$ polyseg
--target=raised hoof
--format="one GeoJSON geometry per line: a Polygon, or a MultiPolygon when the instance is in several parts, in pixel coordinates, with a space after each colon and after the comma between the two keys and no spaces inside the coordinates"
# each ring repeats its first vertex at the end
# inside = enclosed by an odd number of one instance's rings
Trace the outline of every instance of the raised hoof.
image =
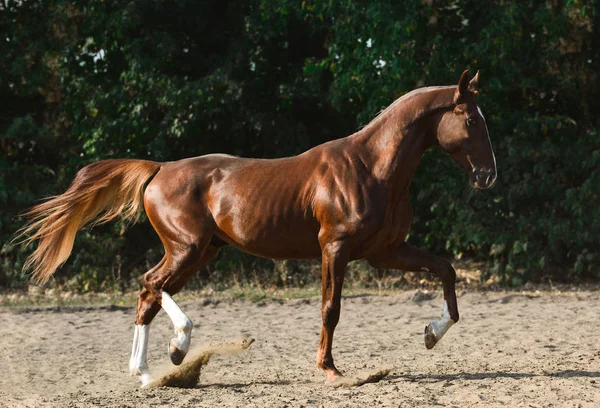
{"type": "Polygon", "coordinates": [[[185,358],[186,354],[171,343],[169,345],[168,353],[172,363],[177,366],[181,364],[185,358]]]}
{"type": "Polygon", "coordinates": [[[438,340],[436,337],[432,327],[431,323],[425,327],[424,334],[424,339],[425,345],[427,349],[432,349],[436,344],[438,340]]]}

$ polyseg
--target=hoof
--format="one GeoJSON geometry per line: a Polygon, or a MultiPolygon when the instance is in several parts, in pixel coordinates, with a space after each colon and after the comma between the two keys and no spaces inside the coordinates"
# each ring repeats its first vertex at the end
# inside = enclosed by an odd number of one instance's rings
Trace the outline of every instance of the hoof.
{"type": "Polygon", "coordinates": [[[169,344],[168,353],[170,358],[173,364],[178,366],[182,363],[186,355],[186,353],[185,353],[171,343],[169,344]]]}
{"type": "Polygon", "coordinates": [[[341,386],[347,385],[347,378],[341,375],[334,377],[328,377],[325,381],[325,385],[330,387],[337,388],[341,386]]]}
{"type": "Polygon", "coordinates": [[[425,327],[424,334],[424,339],[425,345],[427,349],[431,349],[434,347],[438,340],[436,337],[432,327],[431,323],[425,327]]]}
{"type": "Polygon", "coordinates": [[[141,388],[145,388],[149,387],[152,382],[153,382],[153,378],[149,375],[151,374],[144,374],[140,376],[139,379],[141,383],[141,388]]]}
{"type": "Polygon", "coordinates": [[[324,370],[326,375],[325,385],[331,385],[336,386],[335,384],[339,383],[341,379],[346,378],[335,368],[332,369],[330,369],[324,370]]]}
{"type": "Polygon", "coordinates": [[[346,378],[341,373],[337,372],[338,373],[329,374],[327,375],[327,379],[324,381],[325,385],[334,387],[338,387],[343,383],[346,378]]]}

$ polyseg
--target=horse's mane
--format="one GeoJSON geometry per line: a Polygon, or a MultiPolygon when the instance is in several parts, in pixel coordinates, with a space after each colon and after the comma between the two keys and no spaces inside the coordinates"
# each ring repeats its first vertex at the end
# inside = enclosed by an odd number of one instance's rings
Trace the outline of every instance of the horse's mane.
{"type": "MultiPolygon", "coordinates": [[[[401,96],[388,106],[377,113],[377,114],[369,123],[364,126],[364,129],[376,126],[385,119],[385,120],[389,119],[387,116],[409,101],[416,97],[436,91],[452,90],[456,89],[456,85],[450,86],[436,86],[424,87],[413,90],[401,96]]],[[[452,94],[449,93],[442,98],[435,98],[430,105],[425,107],[429,109],[435,109],[447,106],[452,103],[452,99],[446,96],[453,96],[453,91],[452,94]]],[[[411,115],[413,118],[419,116],[425,111],[421,107],[416,107],[413,115],[411,115]]]]}

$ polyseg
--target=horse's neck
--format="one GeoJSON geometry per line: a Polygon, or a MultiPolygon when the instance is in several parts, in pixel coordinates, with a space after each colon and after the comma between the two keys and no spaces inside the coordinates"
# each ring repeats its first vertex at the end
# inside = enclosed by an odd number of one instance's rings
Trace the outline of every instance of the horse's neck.
{"type": "Polygon", "coordinates": [[[429,145],[425,141],[428,135],[418,132],[417,129],[409,128],[402,130],[398,130],[392,135],[390,131],[382,130],[376,131],[371,133],[367,132],[367,136],[369,140],[367,154],[368,160],[364,160],[375,178],[395,188],[402,189],[408,188],[418,165],[429,145]]]}
{"type": "Polygon", "coordinates": [[[399,189],[407,189],[412,179],[418,165],[425,151],[436,143],[436,124],[445,108],[451,106],[455,87],[437,87],[418,90],[406,95],[395,102],[363,129],[354,136],[363,151],[364,161],[370,168],[375,177],[399,189]]]}

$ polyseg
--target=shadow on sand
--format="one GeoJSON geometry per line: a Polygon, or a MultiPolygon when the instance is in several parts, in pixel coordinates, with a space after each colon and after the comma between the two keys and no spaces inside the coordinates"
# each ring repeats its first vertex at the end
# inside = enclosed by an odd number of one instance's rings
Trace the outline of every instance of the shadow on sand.
{"type": "MultiPolygon", "coordinates": [[[[243,389],[249,386],[254,385],[272,385],[277,386],[288,385],[298,383],[300,381],[279,380],[275,381],[271,380],[266,380],[260,381],[251,380],[243,383],[242,382],[232,383],[213,383],[199,384],[194,387],[198,389],[217,388],[243,389]]],[[[303,382],[308,384],[308,381],[303,382]]]]}
{"type": "Polygon", "coordinates": [[[545,377],[568,378],[580,377],[595,378],[600,378],[600,371],[568,370],[561,370],[561,371],[538,373],[530,373],[508,372],[501,371],[480,373],[470,373],[466,372],[453,374],[436,374],[432,375],[426,374],[407,374],[391,375],[387,377],[391,381],[400,380],[398,381],[423,382],[450,381],[461,380],[479,380],[505,378],[518,379],[522,378],[545,377]]]}

